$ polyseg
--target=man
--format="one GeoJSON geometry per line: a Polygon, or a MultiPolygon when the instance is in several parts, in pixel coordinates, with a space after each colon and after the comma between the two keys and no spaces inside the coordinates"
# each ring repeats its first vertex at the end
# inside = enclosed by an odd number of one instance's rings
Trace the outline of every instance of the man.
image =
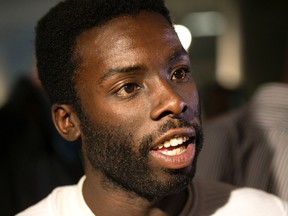
{"type": "Polygon", "coordinates": [[[197,157],[202,145],[202,134],[198,93],[191,72],[190,61],[175,32],[167,10],[161,0],[81,0],[68,0],[59,4],[40,21],[37,28],[36,46],[37,64],[40,78],[51,100],[53,121],[60,134],[69,141],[79,140],[81,143],[85,175],[77,185],[57,188],[44,200],[19,215],[137,215],[233,215],[287,215],[287,205],[275,196],[251,189],[235,189],[227,185],[211,184],[192,180],[195,170],[197,157]]]}

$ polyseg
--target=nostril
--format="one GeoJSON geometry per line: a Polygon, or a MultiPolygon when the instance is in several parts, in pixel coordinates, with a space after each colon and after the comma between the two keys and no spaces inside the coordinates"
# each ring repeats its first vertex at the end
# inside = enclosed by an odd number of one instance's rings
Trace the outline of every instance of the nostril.
{"type": "Polygon", "coordinates": [[[182,112],[188,111],[187,110],[187,105],[185,104],[182,110],[182,112]]]}
{"type": "Polygon", "coordinates": [[[173,112],[169,111],[165,111],[161,113],[158,117],[158,119],[160,119],[164,117],[169,115],[173,115],[173,112]]]}

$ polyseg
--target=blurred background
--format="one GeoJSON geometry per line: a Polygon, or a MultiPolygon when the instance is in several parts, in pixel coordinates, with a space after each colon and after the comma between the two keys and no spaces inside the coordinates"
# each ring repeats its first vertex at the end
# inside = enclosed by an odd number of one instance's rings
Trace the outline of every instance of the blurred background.
{"type": "MultiPolygon", "coordinates": [[[[271,81],[284,81],[284,72],[287,68],[287,2],[283,0],[266,1],[252,0],[165,0],[175,23],[186,26],[192,34],[192,42],[189,48],[194,74],[200,92],[203,96],[204,115],[208,117],[230,109],[233,109],[243,104],[251,95],[260,84],[271,81]],[[205,110],[207,106],[210,110],[205,110]]],[[[0,90],[0,106],[4,104],[16,81],[22,76],[31,76],[34,66],[34,27],[38,19],[52,6],[60,0],[24,0],[0,0],[0,90]]]]}

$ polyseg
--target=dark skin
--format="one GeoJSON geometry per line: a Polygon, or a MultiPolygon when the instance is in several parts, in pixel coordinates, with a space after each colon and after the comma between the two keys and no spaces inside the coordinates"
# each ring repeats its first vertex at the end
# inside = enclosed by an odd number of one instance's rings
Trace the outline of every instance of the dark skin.
{"type": "MultiPolygon", "coordinates": [[[[142,12],[135,16],[126,16],[115,18],[101,27],[90,29],[81,34],[77,39],[77,47],[75,55],[82,60],[77,72],[76,90],[79,94],[82,106],[89,119],[98,124],[108,124],[120,126],[130,132],[133,142],[131,148],[136,152],[139,147],[139,143],[142,137],[155,131],[167,120],[176,121],[180,119],[190,122],[194,121],[200,123],[198,93],[190,71],[189,57],[183,48],[174,30],[162,16],[156,13],[148,12],[142,12]]],[[[183,190],[160,198],[150,199],[143,197],[132,191],[125,190],[120,187],[107,187],[102,181],[107,178],[102,172],[94,168],[87,157],[85,136],[81,128],[80,120],[75,111],[70,105],[53,104],[52,113],[55,125],[62,136],[71,141],[81,138],[86,178],[83,187],[84,200],[95,215],[157,215],[161,216],[170,215],[179,215],[187,200],[187,191],[183,190]]],[[[149,153],[147,157],[148,165],[153,168],[153,176],[157,176],[160,182],[164,184],[169,181],[170,177],[163,169],[182,169],[186,172],[190,172],[192,168],[193,154],[181,162],[171,162],[167,163],[149,153]]],[[[190,136],[191,130],[186,128],[172,129],[151,142],[151,153],[153,148],[170,137],[177,137],[181,135],[190,136]]]]}

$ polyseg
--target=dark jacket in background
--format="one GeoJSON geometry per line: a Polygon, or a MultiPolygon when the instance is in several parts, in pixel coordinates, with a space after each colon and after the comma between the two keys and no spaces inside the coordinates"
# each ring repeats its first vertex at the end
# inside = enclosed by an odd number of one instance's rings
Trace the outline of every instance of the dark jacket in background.
{"type": "Polygon", "coordinates": [[[29,78],[21,78],[16,84],[14,89],[7,102],[0,110],[0,135],[1,157],[0,200],[2,204],[0,210],[0,215],[8,216],[13,215],[42,199],[56,186],[76,183],[83,174],[80,157],[80,146],[76,143],[69,143],[63,140],[57,132],[52,123],[49,104],[42,92],[29,78]]]}

